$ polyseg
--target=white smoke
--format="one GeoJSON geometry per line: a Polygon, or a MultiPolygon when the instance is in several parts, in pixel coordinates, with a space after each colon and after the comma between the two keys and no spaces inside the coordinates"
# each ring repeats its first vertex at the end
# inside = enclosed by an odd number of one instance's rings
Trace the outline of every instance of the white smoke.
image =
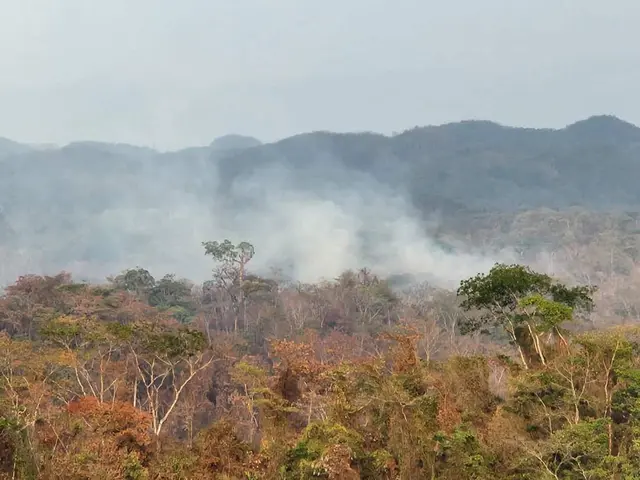
{"type": "MultiPolygon", "coordinates": [[[[75,216],[73,203],[65,214],[66,227],[61,226],[58,217],[49,219],[45,206],[26,215],[7,217],[14,231],[14,248],[8,252],[5,247],[0,270],[0,280],[7,283],[24,273],[56,273],[61,270],[69,271],[78,278],[100,281],[127,268],[139,266],[149,269],[156,278],[170,272],[198,282],[211,278],[212,260],[204,255],[202,242],[212,240],[250,241],[257,251],[250,267],[257,273],[267,274],[273,267],[279,267],[295,279],[306,282],[335,277],[345,270],[366,267],[381,275],[408,274],[429,279],[440,286],[453,287],[462,279],[488,269],[497,261],[508,261],[514,257],[510,252],[484,252],[467,247],[449,251],[429,237],[419,214],[403,196],[366,175],[347,170],[336,161],[331,162],[331,174],[309,190],[314,178],[299,186],[299,171],[295,174],[280,164],[270,165],[238,178],[231,187],[231,198],[216,195],[218,184],[214,166],[209,162],[156,164],[152,158],[139,173],[119,177],[119,187],[110,186],[116,197],[103,209],[89,216],[75,216]],[[210,175],[207,183],[200,177],[210,175]]],[[[87,183],[82,192],[91,202],[91,192],[100,190],[101,177],[92,179],[82,176],[87,183]]],[[[47,178],[39,179],[46,186],[47,178]]]]}

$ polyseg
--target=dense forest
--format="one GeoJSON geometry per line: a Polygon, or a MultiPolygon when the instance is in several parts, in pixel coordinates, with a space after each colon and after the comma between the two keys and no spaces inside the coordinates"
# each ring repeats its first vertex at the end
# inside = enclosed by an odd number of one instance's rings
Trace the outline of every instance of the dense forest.
{"type": "Polygon", "coordinates": [[[100,285],[74,282],[70,275],[24,276],[8,287],[0,302],[0,474],[5,478],[98,479],[312,479],[436,479],[585,479],[636,478],[640,467],[640,449],[637,443],[640,397],[640,330],[633,324],[595,328],[589,318],[595,314],[595,286],[570,285],[521,265],[496,264],[491,270],[463,280],[456,292],[419,285],[399,292],[367,270],[344,272],[337,280],[305,285],[252,274],[253,245],[227,241],[203,243],[203,254],[213,260],[213,279],[198,286],[169,274],[157,280],[144,268],[129,269],[100,285]]]}
{"type": "Polygon", "coordinates": [[[268,144],[237,135],[220,138],[209,146],[164,153],[141,147],[83,142],[61,147],[34,147],[0,139],[0,385],[0,479],[293,479],[590,479],[640,479],[640,197],[635,184],[640,176],[640,129],[613,117],[594,117],[559,130],[511,128],[479,121],[413,129],[396,135],[311,133],[268,144]]]}

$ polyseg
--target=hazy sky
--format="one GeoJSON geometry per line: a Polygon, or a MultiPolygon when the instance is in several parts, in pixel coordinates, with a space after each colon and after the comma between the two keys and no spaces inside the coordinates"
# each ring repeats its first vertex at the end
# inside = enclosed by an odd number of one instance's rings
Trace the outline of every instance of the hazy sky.
{"type": "Polygon", "coordinates": [[[509,124],[558,127],[593,114],[611,113],[640,125],[640,0],[321,0],[0,0],[0,136],[27,142],[67,142],[80,139],[128,142],[165,149],[210,142],[213,138],[230,132],[253,135],[267,141],[309,130],[372,130],[388,133],[414,126],[481,117],[509,124]]]}

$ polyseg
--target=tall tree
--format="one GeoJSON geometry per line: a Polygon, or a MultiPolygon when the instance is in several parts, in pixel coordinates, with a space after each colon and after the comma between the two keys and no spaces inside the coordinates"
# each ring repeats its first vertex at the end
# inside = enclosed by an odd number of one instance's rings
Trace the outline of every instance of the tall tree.
{"type": "Polygon", "coordinates": [[[237,332],[239,322],[241,319],[246,329],[245,296],[245,292],[244,285],[246,277],[246,266],[253,257],[255,253],[254,246],[247,242],[241,242],[236,245],[226,238],[223,242],[214,241],[204,242],[205,255],[211,255],[218,264],[214,272],[214,277],[218,285],[225,290],[232,299],[234,310],[234,332],[237,332]]]}
{"type": "Polygon", "coordinates": [[[138,324],[130,329],[130,346],[139,380],[143,386],[142,390],[134,396],[134,405],[150,413],[152,431],[157,437],[181,400],[186,387],[194,378],[213,363],[214,359],[206,345],[206,341],[202,333],[188,328],[172,329],[159,324],[138,324]],[[137,398],[140,393],[141,401],[137,398]]]}

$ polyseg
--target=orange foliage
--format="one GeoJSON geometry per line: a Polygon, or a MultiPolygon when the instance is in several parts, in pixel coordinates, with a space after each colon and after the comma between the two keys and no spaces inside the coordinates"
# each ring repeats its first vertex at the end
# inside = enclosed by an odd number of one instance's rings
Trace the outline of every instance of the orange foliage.
{"type": "Polygon", "coordinates": [[[322,368],[320,363],[316,360],[314,351],[309,344],[296,342],[287,340],[275,340],[271,342],[272,355],[280,360],[279,369],[288,369],[293,375],[306,376],[313,376],[320,372],[322,368]]]}
{"type": "Polygon", "coordinates": [[[271,344],[272,353],[279,361],[276,365],[276,369],[278,373],[276,381],[277,386],[276,388],[282,397],[290,401],[294,401],[298,399],[301,393],[299,383],[301,381],[310,381],[316,378],[324,370],[324,366],[315,358],[315,353],[310,345],[287,340],[274,340],[271,344]]]}
{"type": "Polygon", "coordinates": [[[86,396],[67,404],[66,416],[59,417],[61,435],[56,434],[53,426],[42,430],[42,437],[48,444],[52,444],[52,433],[56,438],[55,446],[51,451],[51,455],[44,463],[41,478],[68,480],[72,479],[103,478],[118,480],[143,477],[131,475],[146,471],[146,465],[151,458],[150,418],[147,414],[135,408],[130,404],[116,401],[112,403],[100,402],[96,397],[86,396]]]}
{"type": "Polygon", "coordinates": [[[445,392],[440,398],[438,405],[438,409],[436,417],[438,424],[443,431],[450,434],[461,422],[461,413],[458,408],[456,401],[449,392],[445,392]]]}
{"type": "Polygon", "coordinates": [[[391,357],[394,373],[403,373],[414,370],[419,364],[419,359],[417,353],[417,344],[421,336],[413,326],[405,325],[401,332],[386,332],[381,337],[393,341],[391,349],[391,357]]]}
{"type": "Polygon", "coordinates": [[[90,435],[97,434],[102,442],[107,439],[116,450],[122,448],[144,452],[151,443],[150,431],[151,421],[150,415],[134,407],[129,403],[117,401],[112,403],[100,402],[96,397],[88,396],[69,403],[67,410],[72,417],[81,418],[89,428],[90,435]]]}

